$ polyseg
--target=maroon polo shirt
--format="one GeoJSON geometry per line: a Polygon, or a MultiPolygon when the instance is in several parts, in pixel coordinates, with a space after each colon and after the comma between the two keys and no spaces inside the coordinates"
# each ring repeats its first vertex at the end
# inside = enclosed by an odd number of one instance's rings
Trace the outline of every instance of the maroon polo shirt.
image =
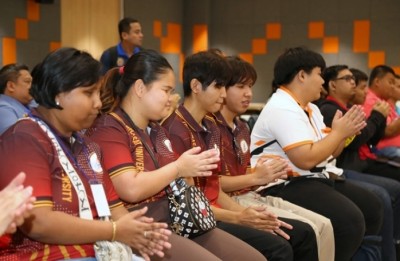
{"type": "MultiPolygon", "coordinates": [[[[207,116],[203,119],[202,124],[204,126],[200,126],[182,104],[180,105],[175,112],[170,115],[163,123],[163,125],[169,134],[173,146],[176,152],[180,154],[184,153],[187,150],[196,146],[201,146],[202,151],[216,147],[220,150],[220,131],[215,122],[214,117],[207,116]]],[[[212,175],[208,177],[194,178],[195,184],[203,190],[210,203],[210,204],[218,206],[217,202],[219,191],[219,175],[221,171],[220,164],[219,167],[213,171],[212,175]]]]}
{"type": "MultiPolygon", "coordinates": [[[[121,109],[117,109],[113,112],[123,121],[123,123],[109,114],[102,115],[95,123],[91,132],[91,137],[95,142],[99,144],[103,151],[105,168],[110,174],[111,178],[130,170],[137,172],[142,171],[153,171],[157,168],[150,154],[142,144],[140,137],[144,138],[146,143],[152,151],[160,167],[165,165],[175,160],[177,155],[173,152],[167,135],[164,128],[154,122],[150,124],[146,132],[150,129],[150,133],[146,133],[142,130],[138,133],[132,129],[134,133],[129,134],[125,126],[130,126],[121,109]]],[[[125,202],[126,207],[130,209],[138,204],[155,201],[165,197],[165,191],[162,190],[152,197],[140,202],[125,202]]]]}
{"type": "MultiPolygon", "coordinates": [[[[18,122],[0,137],[0,189],[4,188],[19,172],[23,171],[27,174],[24,186],[33,186],[33,194],[37,199],[33,207],[52,207],[53,211],[58,211],[75,216],[79,216],[78,199],[76,192],[68,176],[63,170],[56,151],[50,139],[37,123],[27,119],[18,122]]],[[[64,137],[48,124],[54,133],[66,149],[66,156],[70,155],[70,161],[74,166],[85,188],[94,218],[98,218],[96,209],[89,184],[89,180],[102,183],[111,209],[123,206],[115,192],[107,172],[92,167],[90,160],[96,155],[100,162],[102,158],[101,152],[98,145],[76,133],[78,138],[73,144],[69,144],[69,138],[64,137]],[[75,158],[76,162],[71,157],[75,158]]],[[[10,246],[6,249],[0,250],[0,255],[8,260],[56,260],[69,258],[94,257],[93,244],[77,245],[54,245],[44,244],[30,239],[18,230],[13,236],[10,246]]],[[[35,111],[34,116],[41,117],[35,111]]]]}
{"type": "MultiPolygon", "coordinates": [[[[215,113],[216,122],[221,132],[221,139],[222,155],[221,159],[223,168],[222,175],[229,175],[234,176],[241,175],[245,175],[250,167],[250,132],[248,127],[246,123],[237,118],[234,119],[235,126],[234,130],[229,126],[220,112],[215,113]]],[[[239,195],[251,191],[248,187],[228,194],[232,195],[239,195]]]]}

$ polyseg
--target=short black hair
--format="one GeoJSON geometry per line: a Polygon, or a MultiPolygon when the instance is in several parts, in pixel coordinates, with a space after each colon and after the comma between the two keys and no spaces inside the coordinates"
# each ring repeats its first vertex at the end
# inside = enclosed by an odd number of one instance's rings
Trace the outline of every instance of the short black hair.
{"type": "Polygon", "coordinates": [[[183,88],[184,96],[186,97],[190,96],[192,92],[191,88],[190,83],[193,79],[197,79],[202,85],[204,91],[211,83],[215,82],[216,87],[225,87],[229,81],[231,76],[231,73],[229,65],[225,57],[218,53],[212,50],[213,51],[204,51],[193,54],[187,57],[185,60],[183,68],[183,88]]]}
{"type": "Polygon", "coordinates": [[[368,75],[364,72],[358,69],[354,68],[350,68],[349,70],[350,70],[355,78],[355,82],[356,86],[362,81],[368,81],[368,75]]]}
{"type": "Polygon", "coordinates": [[[128,17],[124,17],[126,18],[121,19],[118,24],[118,28],[120,39],[121,41],[122,39],[122,34],[123,32],[128,33],[130,32],[130,27],[131,23],[139,23],[139,21],[135,19],[128,17]]]}
{"type": "Polygon", "coordinates": [[[101,64],[90,55],[89,53],[72,48],[60,48],[48,54],[43,61],[35,66],[32,72],[32,86],[30,90],[31,94],[37,103],[47,108],[54,108],[63,109],[55,103],[55,98],[59,93],[68,92],[78,87],[90,86],[98,82],[100,78],[100,74],[101,64]]]}
{"type": "Polygon", "coordinates": [[[9,64],[4,66],[0,71],[0,94],[4,94],[7,84],[8,81],[16,82],[20,71],[23,70],[29,71],[29,69],[27,65],[23,64],[18,64],[12,63],[14,64],[9,64]]]}
{"type": "Polygon", "coordinates": [[[369,86],[372,86],[373,81],[377,78],[381,78],[385,76],[386,74],[390,73],[394,75],[396,75],[395,74],[394,70],[390,67],[386,65],[379,65],[375,67],[371,70],[369,82],[369,86]]]}
{"type": "Polygon", "coordinates": [[[257,79],[257,74],[255,68],[251,64],[237,56],[228,56],[226,58],[231,70],[231,76],[229,81],[226,86],[226,88],[228,88],[238,83],[255,85],[254,84],[257,79]]]}
{"type": "Polygon", "coordinates": [[[328,67],[322,71],[322,76],[324,80],[323,88],[328,92],[329,95],[329,82],[336,79],[340,71],[347,69],[349,69],[350,68],[346,65],[334,65],[328,67]]]}
{"type": "Polygon", "coordinates": [[[299,71],[303,70],[307,73],[311,73],[314,68],[319,67],[323,71],[326,66],[325,60],[323,58],[320,54],[303,47],[288,48],[284,53],[279,56],[275,64],[274,69],[274,79],[272,84],[273,92],[282,85],[289,84],[293,80],[295,76],[299,71]]]}

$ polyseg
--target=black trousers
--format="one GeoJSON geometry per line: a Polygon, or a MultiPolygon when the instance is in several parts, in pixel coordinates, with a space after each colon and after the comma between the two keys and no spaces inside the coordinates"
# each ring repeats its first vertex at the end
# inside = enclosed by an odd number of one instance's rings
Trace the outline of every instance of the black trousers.
{"type": "Polygon", "coordinates": [[[380,226],[373,223],[374,221],[382,222],[382,205],[378,198],[370,192],[356,185],[345,182],[334,182],[329,180],[314,178],[302,178],[291,182],[286,185],[282,184],[266,189],[260,193],[264,196],[268,195],[280,197],[291,202],[320,214],[330,219],[333,226],[335,237],[335,260],[340,261],[345,261],[350,260],[360,245],[364,236],[366,231],[371,234],[375,234],[380,226]]]}
{"type": "Polygon", "coordinates": [[[318,261],[318,253],[316,239],[314,231],[308,224],[295,220],[282,218],[281,220],[290,224],[293,226],[293,230],[282,229],[292,238],[288,241],[279,236],[267,232],[244,226],[222,222],[218,222],[217,227],[226,232],[239,238],[258,250],[270,261],[296,260],[297,261],[318,261]]]}

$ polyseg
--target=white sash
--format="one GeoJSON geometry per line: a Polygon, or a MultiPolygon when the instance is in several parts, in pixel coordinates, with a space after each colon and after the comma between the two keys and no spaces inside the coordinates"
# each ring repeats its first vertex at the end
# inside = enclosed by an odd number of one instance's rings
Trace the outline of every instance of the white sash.
{"type": "Polygon", "coordinates": [[[28,119],[35,121],[48,136],[52,142],[57,152],[59,160],[65,172],[68,176],[73,185],[78,197],[79,201],[79,217],[85,219],[89,220],[93,220],[93,217],[91,209],[85,188],[80,178],[75,169],[68,158],[65,154],[54,134],[51,131],[48,126],[44,124],[41,120],[33,119],[35,118],[28,117],[28,119]]]}

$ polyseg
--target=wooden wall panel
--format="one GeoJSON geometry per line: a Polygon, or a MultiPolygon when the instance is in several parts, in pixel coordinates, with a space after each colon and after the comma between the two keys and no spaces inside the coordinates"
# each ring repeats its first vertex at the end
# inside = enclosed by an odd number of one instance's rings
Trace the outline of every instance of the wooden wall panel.
{"type": "Polygon", "coordinates": [[[111,46],[116,45],[119,41],[118,30],[117,26],[120,19],[121,10],[121,0],[61,0],[61,42],[64,47],[69,46],[88,51],[96,58],[99,58],[103,50],[111,46]]]}

